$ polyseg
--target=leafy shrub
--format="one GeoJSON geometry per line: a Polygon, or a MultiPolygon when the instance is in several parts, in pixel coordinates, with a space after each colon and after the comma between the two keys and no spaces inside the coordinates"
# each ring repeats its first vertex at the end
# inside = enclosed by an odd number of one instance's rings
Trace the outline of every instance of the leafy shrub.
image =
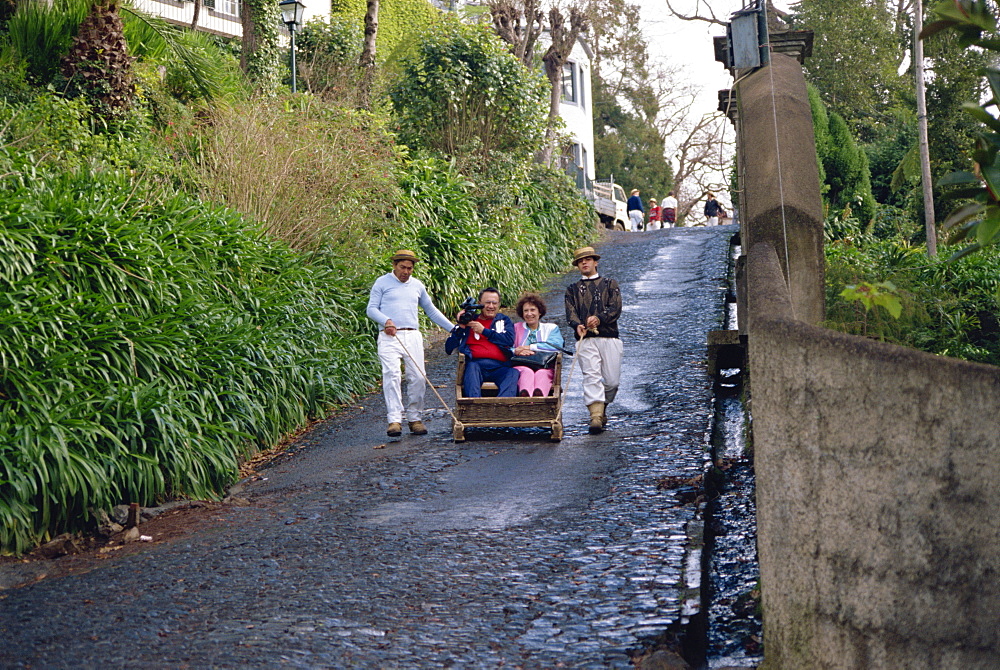
{"type": "Polygon", "coordinates": [[[34,89],[26,82],[26,67],[23,61],[18,61],[9,50],[0,49],[0,101],[16,105],[28,102],[34,95],[34,89]]]}
{"type": "Polygon", "coordinates": [[[363,32],[359,23],[355,20],[335,15],[326,20],[313,18],[304,25],[297,37],[298,66],[302,83],[307,90],[326,99],[353,106],[356,102],[356,96],[360,75],[358,63],[362,48],[363,32]]]}
{"type": "Polygon", "coordinates": [[[89,510],[135,500],[145,505],[168,495],[213,496],[234,478],[238,459],[256,445],[272,445],[280,436],[374,382],[373,349],[362,339],[363,291],[342,268],[307,263],[299,255],[271,242],[233,211],[204,205],[185,195],[147,192],[117,171],[54,173],[6,157],[0,191],[0,430],[6,437],[0,446],[0,547],[21,551],[47,534],[81,527],[89,510]]]}
{"type": "Polygon", "coordinates": [[[389,92],[399,126],[401,141],[409,146],[437,151],[447,156],[486,164],[496,152],[509,153],[521,158],[527,158],[541,145],[547,116],[545,105],[545,83],[540,73],[525,69],[487,26],[468,26],[446,16],[421,39],[415,50],[404,59],[402,76],[389,92]]]}
{"type": "Polygon", "coordinates": [[[826,245],[826,274],[827,326],[854,334],[867,335],[934,353],[985,363],[1000,364],[1000,272],[1000,250],[995,249],[955,261],[928,259],[923,246],[914,246],[899,238],[885,240],[861,239],[852,241],[843,240],[826,245]],[[882,319],[875,310],[870,316],[860,302],[845,298],[844,289],[851,285],[878,284],[886,281],[898,289],[895,294],[901,302],[900,319],[882,319]]]}
{"type": "Polygon", "coordinates": [[[174,182],[179,170],[158,142],[150,141],[148,119],[141,114],[134,114],[108,125],[101,125],[95,121],[88,105],[83,99],[69,100],[48,92],[39,92],[27,103],[17,105],[0,102],[0,142],[9,144],[21,153],[34,155],[37,160],[55,169],[73,171],[88,166],[102,166],[125,169],[140,173],[154,181],[174,182]]]}

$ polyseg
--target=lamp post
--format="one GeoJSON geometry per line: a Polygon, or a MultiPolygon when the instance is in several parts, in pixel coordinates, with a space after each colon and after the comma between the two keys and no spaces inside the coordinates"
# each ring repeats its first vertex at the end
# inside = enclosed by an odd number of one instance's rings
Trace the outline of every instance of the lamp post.
{"type": "Polygon", "coordinates": [[[282,15],[282,20],[288,28],[290,36],[291,89],[294,94],[297,90],[296,82],[297,76],[295,38],[296,29],[302,25],[303,13],[306,6],[299,0],[281,0],[278,5],[282,15]]]}

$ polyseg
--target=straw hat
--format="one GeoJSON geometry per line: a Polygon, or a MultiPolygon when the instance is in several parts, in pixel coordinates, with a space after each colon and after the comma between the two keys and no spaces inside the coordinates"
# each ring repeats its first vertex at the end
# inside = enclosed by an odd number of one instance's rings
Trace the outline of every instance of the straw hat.
{"type": "Polygon", "coordinates": [[[632,189],[630,193],[630,195],[636,195],[640,193],[639,189],[632,189]]]}
{"type": "Polygon", "coordinates": [[[413,251],[406,249],[400,249],[390,258],[393,263],[406,260],[416,263],[419,260],[413,251]]]}
{"type": "Polygon", "coordinates": [[[586,246],[576,250],[574,253],[574,258],[571,265],[577,266],[579,262],[585,258],[591,257],[598,261],[601,257],[599,254],[597,254],[594,248],[590,246],[586,246]]]}

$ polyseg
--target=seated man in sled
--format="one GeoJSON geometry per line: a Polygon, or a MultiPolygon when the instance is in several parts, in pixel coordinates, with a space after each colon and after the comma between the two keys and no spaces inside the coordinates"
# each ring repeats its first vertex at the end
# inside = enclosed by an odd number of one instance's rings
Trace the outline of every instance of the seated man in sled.
{"type": "Polygon", "coordinates": [[[464,308],[457,316],[458,324],[452,331],[445,343],[445,351],[449,354],[456,349],[467,357],[463,383],[463,396],[471,398],[481,397],[482,382],[494,382],[498,388],[498,397],[514,397],[517,393],[518,372],[513,369],[510,362],[514,340],[514,325],[512,320],[499,312],[501,301],[499,290],[491,287],[482,290],[479,295],[480,314],[464,308]]]}

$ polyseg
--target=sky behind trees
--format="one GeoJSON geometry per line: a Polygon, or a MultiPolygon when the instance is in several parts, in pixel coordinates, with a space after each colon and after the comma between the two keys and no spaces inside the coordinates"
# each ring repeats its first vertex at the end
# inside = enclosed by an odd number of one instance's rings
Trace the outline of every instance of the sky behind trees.
{"type": "MultiPolygon", "coordinates": [[[[722,64],[715,61],[713,37],[726,34],[723,26],[700,21],[686,21],[676,18],[670,13],[664,0],[636,0],[641,8],[641,29],[647,41],[652,64],[668,64],[682,67],[679,75],[699,88],[692,114],[699,116],[713,112],[718,106],[717,91],[732,87],[732,78],[722,64]]],[[[673,9],[688,15],[714,16],[724,21],[747,3],[743,0],[672,0],[673,9]]],[[[719,130],[720,147],[731,156],[734,137],[732,126],[727,123],[719,130]]],[[[773,3],[779,10],[788,11],[788,2],[778,0],[773,3]]],[[[722,184],[728,184],[728,175],[720,173],[716,181],[722,184]]]]}

